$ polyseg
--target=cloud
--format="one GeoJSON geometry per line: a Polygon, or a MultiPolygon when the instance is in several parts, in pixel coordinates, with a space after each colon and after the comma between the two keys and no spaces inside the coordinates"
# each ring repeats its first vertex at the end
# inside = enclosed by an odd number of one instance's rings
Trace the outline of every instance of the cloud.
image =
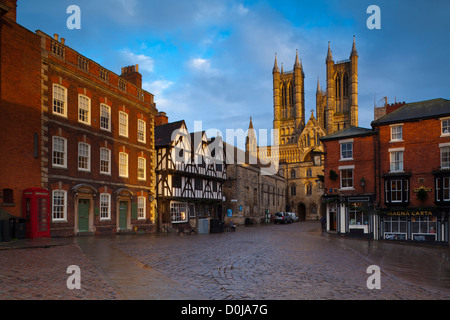
{"type": "Polygon", "coordinates": [[[143,54],[137,54],[133,53],[129,48],[121,50],[121,53],[124,58],[130,65],[139,64],[139,69],[142,73],[142,71],[153,73],[154,69],[154,60],[150,57],[143,54]]]}

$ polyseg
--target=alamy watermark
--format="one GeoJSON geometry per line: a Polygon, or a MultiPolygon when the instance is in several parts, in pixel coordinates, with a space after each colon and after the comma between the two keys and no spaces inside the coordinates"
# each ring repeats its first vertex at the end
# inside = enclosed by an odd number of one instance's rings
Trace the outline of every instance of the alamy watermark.
{"type": "Polygon", "coordinates": [[[371,15],[367,20],[366,24],[368,29],[372,30],[375,29],[381,29],[381,10],[379,6],[375,5],[370,5],[367,9],[366,13],[371,15]]]}

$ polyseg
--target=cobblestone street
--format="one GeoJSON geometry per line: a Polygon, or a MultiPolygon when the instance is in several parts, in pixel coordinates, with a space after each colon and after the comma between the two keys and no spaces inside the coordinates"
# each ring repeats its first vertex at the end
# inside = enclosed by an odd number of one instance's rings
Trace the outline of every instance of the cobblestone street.
{"type": "Polygon", "coordinates": [[[46,248],[0,250],[0,300],[28,299],[142,299],[193,300],[197,299],[216,300],[247,300],[372,299],[389,300],[412,299],[434,299],[441,300],[450,298],[450,265],[448,248],[416,246],[391,243],[377,243],[339,237],[321,233],[317,222],[303,222],[286,225],[275,225],[248,227],[240,226],[237,231],[203,235],[126,235],[106,237],[81,237],[67,240],[69,244],[46,248]],[[369,276],[365,271],[372,263],[381,267],[381,290],[369,290],[365,284],[369,276]],[[70,265],[78,265],[81,270],[81,290],[69,290],[66,286],[67,275],[66,268],[70,265]]]}

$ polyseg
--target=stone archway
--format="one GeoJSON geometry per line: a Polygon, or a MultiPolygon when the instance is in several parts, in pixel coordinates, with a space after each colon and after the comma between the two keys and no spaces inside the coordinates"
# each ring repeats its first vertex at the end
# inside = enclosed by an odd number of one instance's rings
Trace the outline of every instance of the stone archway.
{"type": "Polygon", "coordinates": [[[299,203],[298,206],[298,215],[299,221],[305,221],[306,219],[306,208],[305,204],[301,203],[299,203]]]}

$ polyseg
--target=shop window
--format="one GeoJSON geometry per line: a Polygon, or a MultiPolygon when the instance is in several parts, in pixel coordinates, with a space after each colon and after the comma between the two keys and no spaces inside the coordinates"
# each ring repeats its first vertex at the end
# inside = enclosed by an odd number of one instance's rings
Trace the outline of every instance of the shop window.
{"type": "Polygon", "coordinates": [[[187,222],[187,203],[177,202],[171,202],[171,208],[170,206],[171,212],[172,222],[177,223],[183,222],[187,222]]]}
{"type": "Polygon", "coordinates": [[[436,238],[437,218],[435,217],[413,217],[411,220],[411,227],[413,240],[420,240],[416,237],[418,236],[423,235],[434,235],[436,238]]]}
{"type": "Polygon", "coordinates": [[[353,226],[359,226],[368,225],[368,214],[363,212],[364,211],[357,210],[359,209],[355,206],[353,206],[349,208],[349,217],[350,225],[353,226]]]}
{"type": "Polygon", "coordinates": [[[391,240],[406,240],[407,234],[407,221],[406,217],[386,217],[384,220],[383,224],[384,228],[384,239],[391,240]]]}

